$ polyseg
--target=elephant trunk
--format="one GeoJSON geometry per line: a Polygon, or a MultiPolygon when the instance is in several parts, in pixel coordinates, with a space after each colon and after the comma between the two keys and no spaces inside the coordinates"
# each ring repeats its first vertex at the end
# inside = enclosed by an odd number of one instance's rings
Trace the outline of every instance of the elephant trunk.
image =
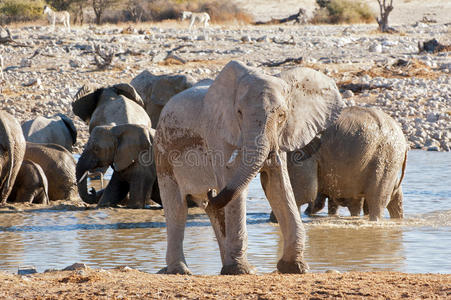
{"type": "Polygon", "coordinates": [[[77,185],[80,197],[83,201],[89,204],[96,204],[98,201],[96,194],[89,193],[87,187],[87,174],[89,170],[93,169],[93,165],[87,157],[86,153],[83,153],[79,159],[76,166],[76,175],[77,185]]]}
{"type": "Polygon", "coordinates": [[[251,181],[258,173],[262,167],[270,152],[270,144],[266,136],[266,129],[256,134],[255,133],[250,135],[255,137],[254,139],[250,138],[250,142],[244,145],[242,152],[242,156],[241,165],[240,165],[232,178],[220,192],[217,196],[212,195],[211,190],[208,194],[209,204],[216,209],[219,209],[224,207],[231,201],[238,197],[251,181]]]}

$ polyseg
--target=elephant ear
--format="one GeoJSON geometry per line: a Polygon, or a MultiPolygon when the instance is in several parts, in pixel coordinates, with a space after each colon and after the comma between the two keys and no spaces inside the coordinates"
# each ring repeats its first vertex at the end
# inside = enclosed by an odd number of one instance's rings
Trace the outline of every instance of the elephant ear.
{"type": "Polygon", "coordinates": [[[309,68],[296,68],[282,72],[278,76],[287,83],[288,87],[287,95],[286,99],[288,108],[287,120],[280,136],[279,143],[280,149],[284,151],[292,151],[303,147],[309,143],[317,134],[323,131],[335,121],[344,105],[339,92],[334,81],[325,75],[319,72],[309,68]]]}
{"type": "Polygon", "coordinates": [[[180,75],[169,76],[165,75],[166,76],[160,76],[154,83],[152,87],[152,91],[150,99],[152,103],[163,106],[168,102],[171,97],[191,87],[195,84],[194,80],[190,76],[180,75]]]}
{"type": "Polygon", "coordinates": [[[204,106],[212,121],[213,122],[207,124],[208,128],[205,128],[206,132],[213,130],[215,135],[219,135],[230,144],[239,147],[241,142],[241,131],[240,129],[235,105],[237,98],[239,84],[243,77],[251,72],[251,70],[239,61],[230,61],[222,70],[211,85],[206,94],[204,100],[204,106]]]}
{"type": "Polygon", "coordinates": [[[114,170],[119,172],[125,169],[134,163],[140,163],[139,160],[140,156],[146,151],[151,151],[152,142],[152,138],[149,131],[145,126],[130,124],[125,124],[123,125],[119,125],[112,128],[112,133],[117,139],[117,147],[113,164],[114,170]]]}
{"type": "Polygon", "coordinates": [[[72,144],[75,144],[77,139],[77,130],[73,122],[70,118],[65,115],[61,113],[58,113],[57,116],[59,116],[69,131],[71,135],[72,140],[72,144]]]}
{"type": "Polygon", "coordinates": [[[116,84],[111,87],[116,91],[117,94],[122,95],[131,100],[135,102],[141,106],[144,107],[144,103],[140,96],[137,92],[133,86],[127,83],[119,83],[121,84],[116,84]]]}
{"type": "Polygon", "coordinates": [[[92,115],[97,106],[98,102],[103,91],[103,88],[98,89],[94,90],[91,86],[87,85],[83,85],[76,94],[74,98],[75,99],[72,103],[72,109],[75,115],[79,117],[88,124],[92,115]]]}

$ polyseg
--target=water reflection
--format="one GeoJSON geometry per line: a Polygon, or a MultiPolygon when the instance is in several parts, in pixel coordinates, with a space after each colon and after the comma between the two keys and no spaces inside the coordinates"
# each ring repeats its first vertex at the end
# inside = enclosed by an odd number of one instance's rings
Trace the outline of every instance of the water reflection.
{"type": "Polygon", "coordinates": [[[362,270],[366,271],[387,270],[400,270],[404,269],[405,259],[405,253],[403,245],[403,233],[401,229],[379,228],[330,228],[313,226],[308,229],[306,258],[312,269],[324,271],[328,269],[337,269],[341,271],[353,271],[362,270]]]}

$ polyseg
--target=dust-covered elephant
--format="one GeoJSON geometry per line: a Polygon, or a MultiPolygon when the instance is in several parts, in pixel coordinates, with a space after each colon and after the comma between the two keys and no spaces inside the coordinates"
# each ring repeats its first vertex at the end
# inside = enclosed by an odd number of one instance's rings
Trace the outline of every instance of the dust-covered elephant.
{"type": "Polygon", "coordinates": [[[337,121],[322,134],[316,152],[308,159],[303,159],[304,151],[295,151],[288,154],[288,169],[297,205],[315,202],[308,212],[315,213],[324,207],[324,201],[328,196],[332,215],[336,210],[337,205],[347,206],[353,216],[359,215],[365,199],[368,210],[370,220],[376,221],[382,217],[383,211],[387,207],[391,218],[403,218],[403,195],[401,185],[405,170],[407,157],[408,145],[401,129],[397,122],[381,110],[374,108],[349,107],[343,110],[337,121]]]}
{"type": "Polygon", "coordinates": [[[0,110],[0,182],[1,204],[5,204],[13,188],[17,176],[21,167],[25,151],[26,143],[20,125],[16,119],[6,112],[0,110]]]}
{"type": "Polygon", "coordinates": [[[8,199],[8,202],[18,202],[49,204],[48,189],[48,181],[46,176],[42,168],[37,164],[33,162],[28,160],[24,160],[21,167],[17,177],[12,191],[8,199]]]}
{"type": "Polygon", "coordinates": [[[183,250],[184,231],[187,215],[187,200],[192,200],[205,209],[210,219],[219,245],[222,264],[221,274],[243,274],[252,273],[253,269],[247,261],[246,199],[249,183],[260,171],[262,185],[270,204],[279,220],[283,238],[283,254],[277,265],[278,270],[283,273],[303,273],[309,268],[303,258],[304,248],[304,228],[297,209],[286,167],[286,152],[305,146],[316,134],[329,126],[338,114],[343,104],[335,83],[327,76],[308,68],[297,68],[285,71],[276,76],[265,75],[262,70],[252,69],[236,61],[230,61],[210,86],[206,81],[174,96],[166,105],[161,114],[155,139],[155,149],[158,179],[167,225],[167,241],[166,266],[160,273],[172,273],[189,274],[183,250]]]}
{"type": "Polygon", "coordinates": [[[76,161],[70,152],[65,148],[59,145],[53,144],[42,144],[27,142],[26,150],[24,158],[38,164],[43,169],[48,181],[48,192],[49,200],[69,200],[78,199],[77,183],[75,173],[76,161]]]}
{"type": "Polygon", "coordinates": [[[22,124],[22,128],[24,135],[26,141],[36,143],[51,143],[61,145],[71,152],[73,146],[76,142],[77,136],[77,131],[73,122],[70,118],[63,114],[59,113],[51,117],[47,117],[39,116],[32,120],[27,121],[22,124]]]}
{"type": "Polygon", "coordinates": [[[152,148],[153,138],[151,133],[152,129],[142,125],[124,124],[116,126],[97,126],[92,132],[88,142],[77,164],[76,174],[79,181],[85,177],[89,171],[99,168],[111,166],[114,171],[110,181],[105,189],[101,194],[98,204],[100,206],[108,206],[115,205],[122,201],[129,194],[129,198],[126,202],[126,206],[130,208],[144,208],[146,201],[151,199],[160,203],[159,194],[155,195],[152,194],[156,181],[156,172],[152,148]]]}
{"type": "Polygon", "coordinates": [[[143,100],[145,109],[151,119],[152,127],[156,128],[160,114],[163,108],[172,96],[176,95],[176,94],[193,86],[195,82],[192,77],[185,75],[152,75],[149,71],[145,70],[133,79],[132,79],[131,84],[139,94],[143,100]]]}

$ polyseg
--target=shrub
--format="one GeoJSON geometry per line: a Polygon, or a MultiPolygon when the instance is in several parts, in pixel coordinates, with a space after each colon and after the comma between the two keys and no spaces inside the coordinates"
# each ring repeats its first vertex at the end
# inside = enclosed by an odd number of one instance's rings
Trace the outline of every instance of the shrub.
{"type": "Polygon", "coordinates": [[[31,21],[36,20],[42,17],[43,6],[46,4],[41,0],[5,0],[0,2],[0,16],[3,24],[4,23],[31,21]]]}
{"type": "Polygon", "coordinates": [[[371,10],[367,4],[356,1],[344,0],[317,0],[317,2],[320,6],[320,8],[316,10],[311,22],[314,23],[340,24],[345,23],[349,24],[354,23],[369,23],[374,21],[375,19],[374,15],[371,10]]]}

